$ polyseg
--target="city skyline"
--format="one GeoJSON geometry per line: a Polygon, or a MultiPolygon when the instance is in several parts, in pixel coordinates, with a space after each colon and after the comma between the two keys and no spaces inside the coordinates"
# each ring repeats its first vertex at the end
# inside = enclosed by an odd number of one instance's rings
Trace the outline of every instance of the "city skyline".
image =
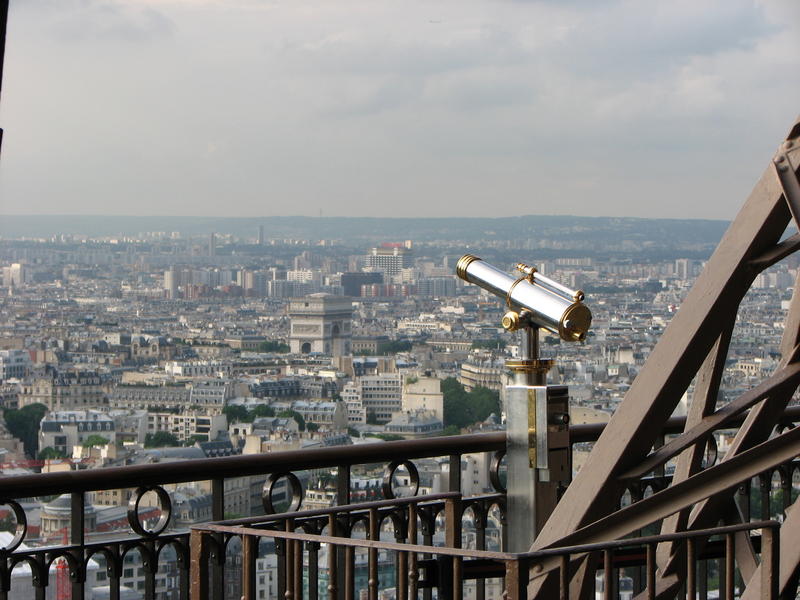
{"type": "Polygon", "coordinates": [[[800,19],[793,3],[732,2],[649,4],[456,3],[406,4],[352,2],[287,6],[255,2],[94,0],[90,2],[11,1],[1,117],[5,135],[0,171],[0,214],[173,214],[260,216],[512,216],[520,213],[730,219],[797,112],[800,81],[788,75],[798,69],[800,19]]]}

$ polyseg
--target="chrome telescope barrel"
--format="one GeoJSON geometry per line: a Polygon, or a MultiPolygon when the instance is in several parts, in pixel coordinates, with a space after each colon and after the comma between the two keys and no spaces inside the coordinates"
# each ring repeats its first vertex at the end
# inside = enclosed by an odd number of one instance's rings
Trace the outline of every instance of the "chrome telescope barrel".
{"type": "Polygon", "coordinates": [[[525,274],[520,277],[515,277],[472,255],[467,254],[461,257],[456,266],[456,273],[463,280],[475,284],[504,299],[509,308],[525,314],[532,324],[558,334],[565,341],[584,341],[591,324],[591,311],[582,303],[583,293],[579,291],[574,291],[535,272],[535,270],[520,263],[517,268],[525,274]]]}

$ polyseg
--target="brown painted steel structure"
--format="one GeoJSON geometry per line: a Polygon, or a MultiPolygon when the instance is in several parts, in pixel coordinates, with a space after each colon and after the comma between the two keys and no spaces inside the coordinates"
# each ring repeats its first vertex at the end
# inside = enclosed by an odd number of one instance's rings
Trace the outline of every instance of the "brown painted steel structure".
{"type": "MultiPolygon", "coordinates": [[[[780,241],[789,224],[800,225],[800,185],[797,172],[800,163],[800,120],[795,123],[662,337],[592,451],[588,461],[567,490],[532,547],[532,551],[617,537],[634,532],[644,523],[660,523],[664,534],[713,526],[720,520],[733,524],[741,519],[733,502],[736,486],[753,475],[742,459],[771,445],[772,451],[797,454],[796,437],[783,434],[768,441],[800,381],[800,284],[796,286],[787,316],[781,345],[782,359],[774,375],[724,408],[716,409],[717,394],[738,306],[758,274],[800,248],[800,235],[780,241]],[[627,518],[631,508],[617,510],[617,501],[627,482],[654,470],[673,458],[678,462],[669,488],[635,504],[638,519],[627,518]],[[702,472],[700,460],[712,432],[751,407],[749,414],[721,463],[702,472]],[[661,447],[661,429],[695,376],[698,380],[683,434],[661,447]],[[703,490],[698,493],[697,478],[703,478],[703,490]]],[[[666,542],[658,548],[658,597],[674,597],[686,576],[683,548],[666,542]]],[[[800,565],[795,536],[782,535],[781,585],[794,581],[800,565]]],[[[744,569],[747,597],[756,597],[760,580],[753,555],[748,559],[751,569],[744,569]]],[[[587,589],[587,571],[577,558],[573,563],[572,590],[578,594],[587,589]]],[[[546,591],[554,576],[546,572],[534,575],[532,598],[546,591]]],[[[795,533],[800,529],[800,514],[787,521],[795,533]]]]}

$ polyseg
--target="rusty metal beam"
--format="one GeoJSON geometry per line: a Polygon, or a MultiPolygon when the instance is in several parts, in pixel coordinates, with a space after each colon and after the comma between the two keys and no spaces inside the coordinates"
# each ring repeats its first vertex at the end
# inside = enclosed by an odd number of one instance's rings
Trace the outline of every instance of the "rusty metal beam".
{"type": "MultiPolygon", "coordinates": [[[[725,457],[726,461],[767,438],[779,421],[781,412],[785,409],[792,397],[793,390],[785,389],[763,401],[752,409],[734,439],[725,457]]],[[[800,339],[800,273],[798,273],[781,343],[781,350],[784,356],[781,365],[790,362],[800,339]]],[[[719,509],[720,500],[711,499],[701,503],[693,509],[689,524],[689,528],[697,528],[713,521],[719,509]]]]}
{"type": "MultiPolygon", "coordinates": [[[[669,416],[714,344],[729,324],[757,271],[754,265],[774,251],[791,218],[781,185],[771,163],[764,172],[737,217],[729,228],[678,312],[669,325],[594,448],[586,464],[569,487],[533,545],[533,550],[565,544],[579,530],[584,531],[602,523],[611,525],[604,517],[614,510],[620,487],[619,475],[642,461],[656,441],[658,430],[669,416]]],[[[685,489],[685,484],[704,473],[700,473],[676,485],[690,497],[692,490],[685,489]]],[[[536,581],[529,596],[534,597],[545,581],[536,581]]],[[[800,132],[800,119],[793,126],[789,138],[800,132]]],[[[607,530],[602,536],[608,539],[613,533],[607,530]]],[[[677,504],[689,505],[675,499],[677,504]]]]}
{"type": "Polygon", "coordinates": [[[751,268],[760,272],[772,266],[793,253],[800,248],[800,234],[794,234],[794,235],[782,241],[750,261],[751,268]]]}
{"type": "Polygon", "coordinates": [[[620,480],[639,479],[663,464],[686,449],[706,441],[716,430],[722,428],[731,418],[748,409],[770,395],[784,391],[788,388],[796,389],[800,380],[800,363],[793,363],[777,371],[770,377],[754,388],[728,404],[704,418],[700,422],[685,433],[675,438],[651,454],[637,466],[620,475],[620,480]]]}
{"type": "Polygon", "coordinates": [[[649,497],[627,506],[559,540],[558,544],[549,547],[590,544],[606,540],[618,539],[704,499],[732,489],[742,482],[792,459],[800,454],[800,428],[794,428],[728,460],[708,468],[649,497]]]}
{"type": "MultiPolygon", "coordinates": [[[[695,390],[687,416],[686,430],[690,430],[708,415],[714,411],[734,325],[735,318],[731,317],[729,323],[720,336],[704,362],[698,375],[695,390]]],[[[705,452],[706,443],[700,443],[689,448],[679,456],[673,476],[672,482],[677,483],[685,480],[700,470],[705,452]]],[[[662,525],[661,534],[668,534],[685,530],[689,515],[689,510],[683,510],[666,518],[662,525]]],[[[659,545],[656,562],[661,566],[676,550],[676,545],[672,542],[659,545]]],[[[662,598],[661,586],[671,589],[680,582],[675,577],[672,582],[660,581],[656,591],[656,597],[662,598]]],[[[677,564],[684,565],[683,560],[677,564]]]]}

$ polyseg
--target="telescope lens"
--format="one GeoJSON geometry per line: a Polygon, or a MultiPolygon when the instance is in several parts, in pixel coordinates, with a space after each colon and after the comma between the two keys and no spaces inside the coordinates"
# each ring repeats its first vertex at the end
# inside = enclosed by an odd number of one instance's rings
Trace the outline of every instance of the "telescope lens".
{"type": "Polygon", "coordinates": [[[583,341],[591,325],[591,311],[585,305],[577,303],[571,306],[564,314],[559,325],[559,336],[566,341],[583,341]]]}

